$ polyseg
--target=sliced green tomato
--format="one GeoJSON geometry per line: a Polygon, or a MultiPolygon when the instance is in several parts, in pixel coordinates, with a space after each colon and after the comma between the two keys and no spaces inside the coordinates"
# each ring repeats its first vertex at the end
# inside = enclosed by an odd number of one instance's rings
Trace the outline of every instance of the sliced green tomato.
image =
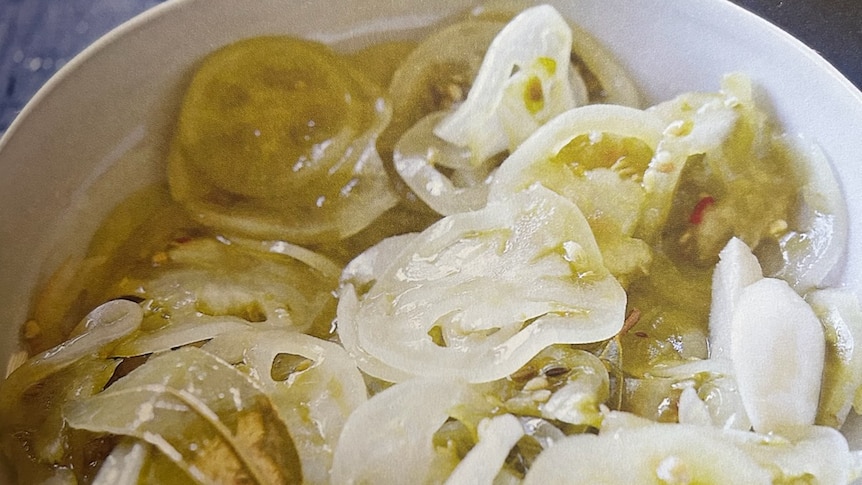
{"type": "Polygon", "coordinates": [[[166,455],[195,480],[204,483],[218,482],[270,484],[300,483],[302,479],[300,464],[292,439],[269,399],[251,380],[229,364],[197,348],[188,347],[154,357],[94,397],[68,402],[64,408],[67,421],[74,428],[134,437],[150,443],[166,455]]]}
{"type": "Polygon", "coordinates": [[[356,233],[397,202],[374,145],[377,137],[388,122],[392,111],[379,88],[365,78],[346,60],[319,43],[287,37],[258,37],[231,44],[208,56],[194,76],[185,96],[169,160],[169,178],[172,194],[203,223],[224,230],[303,243],[327,239],[339,239],[356,233]]]}
{"type": "Polygon", "coordinates": [[[367,400],[365,383],[352,358],[337,344],[294,332],[273,330],[269,331],[234,332],[217,337],[202,347],[207,351],[233,362],[241,363],[269,397],[288,429],[297,449],[303,472],[303,482],[309,484],[327,484],[335,448],[343,427],[350,414],[367,400]],[[282,370],[278,364],[281,358],[293,361],[282,370]]]}
{"type": "Polygon", "coordinates": [[[77,332],[67,341],[53,348],[32,357],[11,373],[0,385],[0,416],[8,416],[17,405],[16,401],[24,395],[28,389],[51,375],[73,366],[83,358],[106,351],[139,328],[143,318],[143,312],[140,306],[128,300],[112,300],[98,307],[85,317],[77,328],[77,332]]]}
{"type": "Polygon", "coordinates": [[[668,218],[685,167],[690,157],[703,154],[720,159],[722,145],[730,137],[739,117],[734,105],[740,101],[719,93],[686,93],[674,99],[655,106],[649,110],[661,119],[666,126],[652,160],[643,177],[643,184],[646,194],[643,219],[637,233],[641,238],[651,241],[658,235],[668,218]]]}
{"type": "Polygon", "coordinates": [[[632,108],[608,105],[592,105],[573,109],[555,118],[539,129],[502,163],[492,180],[489,201],[505,198],[512,193],[528,187],[537,181],[575,202],[587,218],[599,244],[607,265],[614,275],[621,276],[643,272],[651,261],[651,250],[641,241],[632,237],[638,225],[645,202],[645,193],[639,180],[662,135],[663,124],[654,114],[632,108]]]}
{"type": "Polygon", "coordinates": [[[513,373],[546,346],[556,343],[594,342],[610,338],[620,330],[624,318],[625,292],[604,266],[586,219],[573,203],[538,185],[478,211],[450,216],[429,227],[391,258],[391,262],[360,301],[355,316],[357,346],[384,364],[412,375],[456,376],[472,382],[492,381],[513,373]]]}
{"type": "Polygon", "coordinates": [[[129,356],[161,351],[209,339],[220,333],[249,327],[288,328],[299,331],[327,334],[335,304],[332,293],[337,287],[338,270],[336,265],[325,258],[302,248],[282,242],[255,242],[217,238],[196,238],[174,244],[156,260],[156,264],[125,278],[110,290],[112,295],[134,295],[146,300],[148,316],[141,334],[117,348],[114,355],[129,356]]]}
{"type": "Polygon", "coordinates": [[[391,383],[406,381],[416,376],[416,374],[385,363],[364,349],[359,343],[359,331],[356,317],[361,307],[357,292],[352,284],[346,284],[341,288],[337,311],[337,326],[339,340],[360,369],[367,374],[377,379],[391,383]]]}
{"type": "Polygon", "coordinates": [[[857,410],[862,409],[862,349],[859,344],[862,340],[862,309],[855,294],[843,289],[825,289],[813,291],[805,296],[805,300],[812,308],[823,326],[826,342],[826,354],[820,400],[816,420],[818,424],[838,428],[843,424],[849,413],[852,404],[857,410]]]}
{"type": "Polygon", "coordinates": [[[442,483],[459,461],[451,450],[434,448],[434,435],[451,415],[451,410],[468,399],[470,388],[456,379],[437,379],[417,378],[400,383],[374,396],[349,416],[335,451],[331,477],[333,485],[358,484],[442,483]]]}
{"type": "Polygon", "coordinates": [[[543,5],[524,10],[502,29],[489,47],[466,101],[434,129],[435,134],[450,143],[470,149],[474,163],[478,164],[496,154],[506,150],[512,151],[535,130],[554,116],[572,108],[586,99],[576,100],[572,85],[580,81],[580,92],[585,92],[582,80],[570,70],[570,58],[572,42],[571,30],[566,22],[552,6],[543,5]]]}
{"type": "Polygon", "coordinates": [[[644,424],[632,428],[622,427],[611,433],[573,435],[559,441],[539,455],[525,477],[524,485],[621,483],[654,484],[659,485],[673,483],[719,484],[734,483],[757,484],[773,484],[769,472],[732,443],[715,436],[707,428],[674,424],[644,424]]]}
{"type": "Polygon", "coordinates": [[[814,424],[819,401],[825,351],[825,336],[819,320],[809,305],[782,280],[771,278],[763,278],[745,287],[739,296],[731,323],[731,340],[730,355],[741,398],[755,431],[781,433],[814,424]]]}
{"type": "MultiPolygon", "coordinates": [[[[803,192],[804,163],[798,161],[799,153],[794,153],[766,118],[764,111],[756,104],[750,81],[744,75],[732,74],[724,77],[719,93],[688,93],[655,108],[655,112],[671,123],[655,158],[654,169],[645,175],[644,184],[650,189],[644,223],[638,232],[650,242],[661,234],[662,243],[677,259],[704,266],[714,265],[719,252],[731,237],[738,237],[758,253],[766,275],[776,275],[784,264],[780,246],[782,238],[795,231],[804,232],[809,230],[797,224],[803,192]],[[766,253],[777,253],[765,258],[766,253]]],[[[827,248],[823,262],[832,267],[836,256],[829,247],[838,248],[838,240],[831,241],[831,223],[826,218],[815,219],[829,227],[828,232],[815,236],[827,248]]]]}
{"type": "Polygon", "coordinates": [[[434,32],[423,40],[402,63],[393,76],[389,89],[394,108],[392,122],[381,135],[378,146],[384,156],[391,152],[396,142],[404,132],[425,116],[438,111],[447,111],[463,101],[479,69],[488,47],[506,23],[472,19],[457,23],[434,32]]]}

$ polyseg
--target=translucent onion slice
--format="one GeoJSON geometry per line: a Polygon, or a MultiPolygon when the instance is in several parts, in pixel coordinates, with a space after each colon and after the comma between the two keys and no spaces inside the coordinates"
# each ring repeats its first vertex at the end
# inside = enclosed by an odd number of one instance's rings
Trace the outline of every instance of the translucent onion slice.
{"type": "Polygon", "coordinates": [[[332,485],[358,483],[390,484],[413,483],[442,483],[455,467],[458,461],[451,451],[434,449],[433,436],[450,416],[450,410],[467,399],[469,388],[455,379],[425,379],[419,378],[400,383],[374,396],[350,415],[335,450],[332,472],[332,485]]]}
{"type": "Polygon", "coordinates": [[[772,478],[769,472],[731,442],[717,437],[706,428],[676,424],[652,424],[631,428],[619,428],[611,433],[602,432],[598,435],[584,434],[571,436],[559,441],[538,456],[524,479],[524,485],[557,483],[578,484],[617,483],[659,484],[676,483],[725,483],[772,484],[772,478]]]}
{"type": "Polygon", "coordinates": [[[153,352],[208,339],[221,332],[254,326],[260,328],[285,328],[316,333],[328,333],[335,305],[332,293],[337,287],[338,267],[325,258],[287,243],[235,241],[219,238],[198,238],[175,244],[157,258],[152,268],[122,279],[110,292],[116,296],[131,295],[147,300],[148,323],[137,340],[126,342],[117,351],[126,356],[153,352]]]}
{"type": "Polygon", "coordinates": [[[353,259],[345,268],[342,274],[338,300],[336,324],[339,341],[355,361],[357,366],[370,376],[389,382],[400,382],[414,377],[414,375],[387,365],[365,351],[359,344],[356,317],[360,307],[359,298],[365,295],[377,280],[396,259],[395,257],[417,237],[417,232],[386,238],[353,259]]]}
{"type": "Polygon", "coordinates": [[[337,344],[302,334],[280,330],[238,332],[222,335],[212,340],[202,348],[207,351],[236,363],[242,362],[269,397],[285,423],[296,446],[303,472],[303,484],[328,484],[334,451],[343,427],[350,414],[367,400],[365,383],[352,358],[337,344]],[[284,369],[278,369],[278,358],[287,355],[297,361],[284,369]]]}
{"type": "Polygon", "coordinates": [[[395,261],[394,256],[401,252],[417,237],[419,233],[409,233],[385,238],[350,261],[341,273],[340,282],[342,286],[348,284],[352,285],[360,295],[364,295],[376,281],[379,275],[383,274],[388,267],[395,261]]]}
{"type": "Polygon", "coordinates": [[[194,479],[202,483],[300,483],[302,475],[300,465],[292,439],[266,395],[247,377],[229,364],[195,347],[188,347],[154,357],[97,395],[67,403],[64,409],[68,424],[77,429],[134,437],[152,444],[194,479]]]}
{"type": "Polygon", "coordinates": [[[820,148],[804,141],[785,138],[799,161],[797,168],[804,180],[798,212],[789,223],[789,231],[778,240],[780,263],[770,271],[770,275],[786,280],[798,293],[804,293],[828,283],[828,278],[834,275],[846,253],[848,228],[847,211],[840,188],[827,158],[820,148]]]}
{"type": "Polygon", "coordinates": [[[417,376],[415,374],[385,363],[364,349],[359,341],[359,331],[356,317],[360,308],[360,303],[355,289],[352,284],[346,284],[340,291],[340,296],[337,309],[337,326],[339,340],[360,369],[367,374],[377,379],[392,383],[405,381],[417,376]]]}
{"type": "Polygon", "coordinates": [[[477,167],[472,166],[472,155],[469,149],[451,144],[433,134],[433,129],[447,113],[437,112],[424,118],[406,132],[399,140],[394,149],[393,158],[395,169],[410,189],[431,208],[442,215],[447,215],[481,209],[486,203],[490,178],[496,166],[489,160],[477,167]],[[450,169],[453,173],[447,176],[438,167],[450,169]],[[459,178],[466,183],[456,184],[459,178]]]}
{"type": "Polygon", "coordinates": [[[378,360],[405,373],[420,375],[456,376],[474,383],[498,379],[514,372],[546,346],[556,343],[585,343],[610,338],[620,330],[624,317],[625,293],[604,266],[588,224],[575,204],[538,185],[477,211],[450,216],[431,226],[408,244],[362,298],[355,316],[358,346],[378,360]]]}
{"type": "Polygon", "coordinates": [[[805,296],[805,300],[812,308],[823,326],[826,340],[826,353],[821,393],[817,416],[817,423],[838,428],[843,424],[848,415],[852,404],[858,410],[862,409],[862,309],[855,294],[845,289],[832,288],[813,291],[805,296]]]}
{"type": "Polygon", "coordinates": [[[28,388],[49,376],[71,366],[84,357],[103,351],[106,347],[118,342],[138,329],[143,319],[143,311],[139,305],[127,300],[114,300],[101,305],[88,314],[78,326],[79,333],[62,344],[32,357],[10,374],[0,385],[0,414],[9,415],[15,403],[28,388]]]}
{"type": "Polygon", "coordinates": [[[552,6],[542,5],[524,10],[503,28],[491,44],[465,102],[435,128],[435,135],[455,145],[469,148],[476,164],[507,149],[512,151],[538,127],[556,115],[576,106],[572,85],[572,72],[569,68],[572,42],[571,30],[567,23],[552,6]]]}
{"type": "Polygon", "coordinates": [[[850,483],[858,478],[855,461],[851,455],[846,438],[838,430],[825,426],[811,426],[800,431],[796,436],[784,437],[771,434],[767,435],[740,431],[726,431],[721,434],[764,467],[773,470],[773,483],[790,482],[797,480],[808,480],[824,484],[843,484],[850,483]]]}
{"type": "Polygon", "coordinates": [[[125,358],[162,352],[192,344],[204,342],[222,334],[255,328],[248,322],[239,318],[223,317],[212,317],[200,316],[196,318],[177,318],[170,324],[156,330],[143,331],[132,337],[124,340],[111,350],[109,356],[125,358]]]}

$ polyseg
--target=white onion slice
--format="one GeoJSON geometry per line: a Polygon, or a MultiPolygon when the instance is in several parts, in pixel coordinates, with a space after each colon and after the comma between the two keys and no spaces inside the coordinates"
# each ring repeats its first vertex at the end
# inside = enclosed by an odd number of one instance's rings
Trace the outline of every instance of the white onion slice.
{"type": "Polygon", "coordinates": [[[840,188],[828,160],[822,150],[814,144],[787,138],[799,154],[801,176],[805,182],[802,188],[801,207],[790,224],[797,229],[790,231],[778,241],[781,254],[781,265],[771,275],[786,280],[800,294],[825,285],[845,256],[848,233],[847,211],[840,188]]]}

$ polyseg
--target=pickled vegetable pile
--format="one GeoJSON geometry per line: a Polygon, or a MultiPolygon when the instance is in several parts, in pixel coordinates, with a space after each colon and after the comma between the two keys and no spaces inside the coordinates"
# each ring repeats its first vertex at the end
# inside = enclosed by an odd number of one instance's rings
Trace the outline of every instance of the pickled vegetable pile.
{"type": "Polygon", "coordinates": [[[728,73],[711,92],[689,92],[645,109],[634,84],[604,48],[547,4],[512,12],[489,5],[436,26],[420,39],[381,42],[350,53],[293,36],[256,37],[225,46],[203,59],[191,77],[170,144],[166,182],[131,196],[100,226],[85,256],[63,265],[41,290],[22,332],[26,349],[14,358],[0,390],[0,445],[23,483],[333,483],[545,484],[560,483],[849,483],[862,469],[839,429],[850,413],[862,410],[862,311],[852,291],[831,286],[845,253],[847,214],[828,162],[813,142],[781,133],[759,101],[758,89],[743,73],[728,73]]]}

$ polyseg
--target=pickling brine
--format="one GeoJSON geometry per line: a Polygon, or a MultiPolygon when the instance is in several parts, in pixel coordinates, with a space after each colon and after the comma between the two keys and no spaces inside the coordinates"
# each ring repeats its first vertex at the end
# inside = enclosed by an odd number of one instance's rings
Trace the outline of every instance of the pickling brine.
{"type": "Polygon", "coordinates": [[[270,36],[240,40],[205,56],[192,74],[172,135],[165,183],[134,194],[104,221],[83,259],[68,261],[41,290],[22,331],[25,349],[0,388],[0,443],[23,483],[557,483],[847,483],[860,474],[860,459],[838,430],[852,412],[862,411],[862,310],[850,290],[828,287],[846,249],[847,214],[829,163],[813,143],[781,131],[758,103],[745,73],[728,73],[711,92],[689,92],[648,107],[613,55],[550,6],[538,4],[517,12],[490,5],[441,23],[420,39],[381,42],[350,53],[300,37],[270,36]]]}

